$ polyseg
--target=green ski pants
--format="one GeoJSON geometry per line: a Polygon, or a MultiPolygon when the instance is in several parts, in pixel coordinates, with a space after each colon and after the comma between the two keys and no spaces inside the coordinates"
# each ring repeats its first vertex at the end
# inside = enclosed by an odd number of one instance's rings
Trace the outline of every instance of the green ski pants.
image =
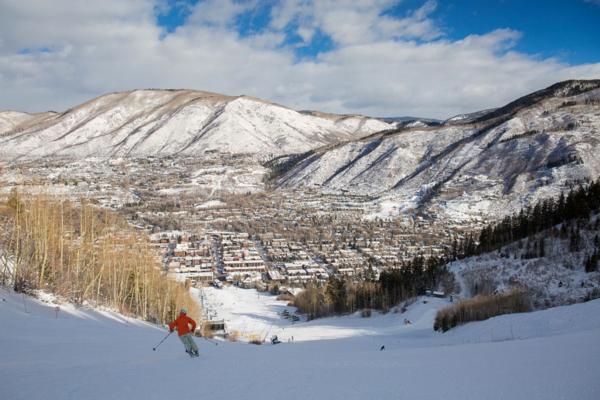
{"type": "Polygon", "coordinates": [[[194,341],[192,336],[191,333],[187,333],[187,334],[180,336],[179,337],[181,341],[184,345],[187,352],[190,353],[196,353],[198,352],[198,348],[194,341]]]}

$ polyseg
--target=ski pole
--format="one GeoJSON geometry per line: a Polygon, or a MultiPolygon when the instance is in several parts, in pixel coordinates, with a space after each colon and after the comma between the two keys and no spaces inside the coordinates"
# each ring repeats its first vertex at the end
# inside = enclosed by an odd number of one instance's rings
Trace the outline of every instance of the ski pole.
{"type": "Polygon", "coordinates": [[[203,336],[202,337],[203,339],[215,345],[216,346],[218,346],[218,343],[207,338],[203,336]]]}
{"type": "Polygon", "coordinates": [[[161,344],[169,337],[172,332],[171,330],[154,348],[153,346],[153,351],[157,351],[156,350],[160,345],[161,344]]]}

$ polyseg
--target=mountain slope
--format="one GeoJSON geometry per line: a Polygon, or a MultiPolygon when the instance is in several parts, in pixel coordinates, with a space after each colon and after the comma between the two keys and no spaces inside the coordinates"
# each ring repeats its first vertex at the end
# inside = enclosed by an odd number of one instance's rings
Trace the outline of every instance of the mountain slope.
{"type": "Polygon", "coordinates": [[[23,112],[13,111],[4,111],[0,113],[0,137],[4,133],[14,131],[20,131],[31,125],[38,123],[48,118],[52,117],[57,113],[51,112],[32,114],[23,112]]]}
{"type": "Polygon", "coordinates": [[[600,151],[600,81],[567,81],[524,97],[508,105],[462,123],[455,121],[436,127],[403,129],[374,134],[362,139],[318,150],[288,168],[276,183],[281,187],[318,186],[328,191],[349,191],[354,193],[379,197],[376,211],[381,215],[396,214],[405,210],[417,210],[441,213],[451,217],[468,218],[493,215],[512,211],[541,197],[555,195],[572,183],[600,176],[600,161],[597,156],[600,151]]]}
{"type": "Polygon", "coordinates": [[[597,215],[586,221],[568,222],[507,245],[497,250],[455,261],[449,264],[449,269],[454,272],[461,287],[462,295],[468,297],[476,295],[478,290],[484,292],[492,292],[496,290],[503,292],[513,289],[526,289],[536,308],[544,308],[584,301],[600,297],[600,271],[586,272],[585,265],[587,259],[597,250],[600,220],[597,215]]]}
{"type": "Polygon", "coordinates": [[[191,155],[209,151],[258,154],[282,154],[306,151],[319,146],[357,138],[393,126],[382,121],[361,116],[307,115],[272,103],[246,96],[233,97],[206,92],[187,90],[138,90],[130,92],[111,93],[92,100],[59,114],[46,114],[44,118],[31,119],[22,117],[13,112],[0,113],[0,156],[4,158],[34,158],[52,156],[65,156],[78,157],[99,156],[106,157],[191,155]]]}
{"type": "Polygon", "coordinates": [[[15,400],[82,398],[87,399],[196,399],[200,396],[212,399],[246,399],[279,398],[283,392],[287,399],[327,398],[362,399],[366,398],[387,399],[410,398],[435,399],[597,399],[600,392],[596,366],[600,363],[600,349],[597,338],[600,332],[600,300],[538,312],[508,315],[456,328],[445,334],[433,332],[431,325],[435,310],[431,303],[418,302],[405,313],[415,324],[403,325],[404,315],[390,313],[368,319],[357,317],[332,318],[322,323],[298,323],[317,333],[322,329],[333,330],[347,322],[371,326],[370,333],[332,340],[284,343],[277,346],[222,342],[217,346],[196,337],[201,355],[197,360],[187,357],[178,339],[172,335],[155,351],[151,350],[165,334],[164,330],[116,314],[62,305],[57,315],[53,308],[2,290],[0,306],[0,324],[7,329],[0,330],[0,397],[15,400]],[[284,362],[294,367],[289,374],[281,372],[284,362]],[[392,328],[393,333],[385,333],[385,325],[392,328]],[[421,327],[420,319],[430,321],[421,327]]]}

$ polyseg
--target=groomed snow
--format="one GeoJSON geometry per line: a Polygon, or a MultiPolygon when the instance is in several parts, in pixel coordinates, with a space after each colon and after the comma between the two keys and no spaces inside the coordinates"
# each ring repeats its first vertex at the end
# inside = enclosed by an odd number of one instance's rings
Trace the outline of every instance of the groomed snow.
{"type": "Polygon", "coordinates": [[[413,332],[419,330],[430,332],[437,309],[447,305],[447,301],[433,298],[426,299],[426,304],[419,302],[415,304],[404,314],[390,313],[383,315],[374,312],[372,318],[363,318],[358,313],[349,316],[324,318],[307,322],[304,316],[297,322],[284,318],[281,313],[286,309],[291,316],[297,309],[288,306],[286,301],[277,300],[276,296],[260,293],[255,290],[242,289],[232,286],[226,286],[221,290],[212,287],[201,289],[204,296],[204,307],[214,319],[224,319],[229,332],[237,331],[242,341],[257,337],[268,339],[275,335],[284,342],[312,341],[367,336],[375,336],[413,332]],[[404,324],[405,317],[413,323],[409,326],[404,324]]]}
{"type": "MultiPolygon", "coordinates": [[[[332,318],[293,325],[299,335],[339,328],[356,332],[352,336],[329,340],[311,340],[263,346],[220,341],[217,346],[197,337],[201,355],[199,359],[189,359],[176,337],[170,336],[156,352],[151,349],[166,334],[164,329],[109,313],[62,306],[57,316],[55,308],[0,289],[0,399],[56,399],[331,399],[545,399],[600,399],[598,368],[600,364],[600,300],[532,313],[498,317],[481,323],[472,323],[443,334],[433,332],[430,325],[435,309],[443,304],[443,299],[423,304],[422,298],[403,314],[391,314],[365,319],[358,317],[332,318]],[[404,318],[412,319],[413,325],[403,325],[404,318]]],[[[281,305],[266,298],[248,301],[257,292],[247,291],[236,300],[236,309],[247,321],[274,318],[281,305]],[[253,317],[250,307],[260,303],[253,317]]]]}

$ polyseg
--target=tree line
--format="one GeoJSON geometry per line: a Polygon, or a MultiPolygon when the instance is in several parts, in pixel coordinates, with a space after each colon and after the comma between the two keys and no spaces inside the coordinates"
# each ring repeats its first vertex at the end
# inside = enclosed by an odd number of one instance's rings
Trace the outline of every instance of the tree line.
{"type": "Polygon", "coordinates": [[[448,260],[444,257],[429,257],[417,256],[410,261],[403,263],[400,268],[382,271],[377,280],[371,271],[363,281],[356,281],[346,277],[330,276],[327,282],[322,285],[315,282],[308,284],[306,289],[294,298],[294,305],[310,319],[356,312],[356,311],[376,309],[385,312],[402,302],[423,294],[428,289],[434,289],[441,285],[446,286],[451,286],[453,282],[445,266],[448,260]]]}
{"type": "Polygon", "coordinates": [[[51,292],[72,303],[81,304],[103,305],[123,313],[158,323],[170,321],[183,305],[193,314],[198,315],[198,307],[185,286],[166,277],[156,256],[156,250],[150,247],[148,238],[133,228],[119,214],[98,208],[83,201],[79,204],[52,198],[44,195],[22,196],[14,190],[7,203],[0,206],[0,219],[5,228],[0,239],[0,246],[8,255],[0,267],[0,284],[12,287],[15,291],[34,294],[37,289],[51,292]]]}
{"type": "MultiPolygon", "coordinates": [[[[455,242],[452,247],[453,258],[463,258],[493,251],[514,242],[531,236],[560,224],[577,219],[589,219],[591,213],[600,211],[600,179],[587,185],[582,185],[569,191],[567,195],[563,193],[556,199],[551,198],[540,200],[533,206],[526,207],[519,212],[505,217],[500,222],[489,225],[482,229],[477,240],[471,234],[461,243],[455,242]]],[[[577,248],[577,231],[570,236],[573,242],[570,247],[577,248]]]]}
{"type": "MultiPolygon", "coordinates": [[[[558,231],[561,237],[569,238],[569,251],[580,251],[582,241],[579,229],[565,223],[577,219],[589,219],[591,213],[600,211],[600,180],[571,189],[566,195],[562,193],[557,199],[544,199],[520,211],[482,229],[477,239],[471,234],[461,241],[455,240],[441,257],[425,257],[420,255],[407,262],[401,263],[400,268],[384,270],[376,281],[368,272],[365,281],[357,282],[348,278],[331,276],[325,284],[312,283],[294,299],[294,305],[311,319],[338,314],[350,313],[363,309],[376,309],[385,311],[402,302],[419,295],[423,295],[427,289],[443,288],[448,292],[452,292],[454,281],[447,269],[447,264],[452,261],[493,251],[511,243],[531,236],[560,224],[564,224],[558,231]]],[[[545,237],[529,243],[522,257],[529,258],[545,256],[545,237]]],[[[596,250],[585,258],[585,269],[589,272],[596,270],[600,257],[600,242],[596,239],[596,250]]]]}

